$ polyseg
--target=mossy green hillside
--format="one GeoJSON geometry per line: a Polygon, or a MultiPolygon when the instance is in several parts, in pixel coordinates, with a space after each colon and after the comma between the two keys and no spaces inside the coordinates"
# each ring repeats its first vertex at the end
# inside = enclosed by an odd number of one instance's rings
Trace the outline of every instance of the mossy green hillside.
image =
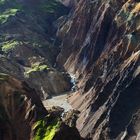
{"type": "Polygon", "coordinates": [[[52,119],[51,123],[49,119],[49,123],[48,121],[47,123],[48,119],[46,120],[41,120],[37,121],[33,128],[33,130],[35,130],[34,140],[52,140],[56,133],[59,129],[61,124],[61,121],[60,120],[56,118],[57,119],[52,119]]]}

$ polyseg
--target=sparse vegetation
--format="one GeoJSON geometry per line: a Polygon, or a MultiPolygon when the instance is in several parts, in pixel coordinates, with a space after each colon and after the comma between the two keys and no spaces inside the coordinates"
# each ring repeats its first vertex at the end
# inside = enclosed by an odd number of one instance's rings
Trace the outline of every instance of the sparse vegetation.
{"type": "Polygon", "coordinates": [[[9,76],[7,74],[1,73],[0,74],[0,81],[4,81],[8,79],[9,76]]]}
{"type": "Polygon", "coordinates": [[[19,9],[6,9],[5,11],[0,13],[0,24],[2,24],[8,21],[9,17],[14,16],[15,16],[18,10],[19,9]]]}
{"type": "Polygon", "coordinates": [[[11,50],[12,50],[17,47],[20,43],[18,41],[12,40],[13,41],[8,41],[3,43],[2,47],[2,51],[6,53],[10,51],[11,50]]]}
{"type": "Polygon", "coordinates": [[[46,65],[41,65],[37,64],[39,65],[35,65],[28,71],[25,73],[29,74],[33,72],[40,71],[49,70],[49,67],[46,65]]]}
{"type": "Polygon", "coordinates": [[[58,130],[60,128],[61,122],[59,119],[55,119],[50,122],[44,121],[46,120],[41,120],[37,121],[33,128],[33,129],[35,132],[34,140],[52,140],[55,134],[58,130]]]}

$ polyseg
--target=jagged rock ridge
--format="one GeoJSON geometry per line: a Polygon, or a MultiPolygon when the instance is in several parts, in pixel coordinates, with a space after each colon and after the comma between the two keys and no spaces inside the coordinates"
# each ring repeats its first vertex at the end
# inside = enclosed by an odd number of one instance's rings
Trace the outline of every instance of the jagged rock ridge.
{"type": "Polygon", "coordinates": [[[62,39],[62,43],[61,45],[62,49],[57,59],[59,65],[63,65],[65,69],[77,76],[78,81],[78,91],[69,99],[73,106],[81,111],[80,118],[78,119],[77,126],[82,136],[91,138],[94,140],[126,140],[135,139],[139,140],[140,127],[138,126],[140,122],[139,119],[140,102],[139,98],[140,89],[138,85],[140,84],[140,52],[139,37],[140,1],[132,0],[117,1],[109,0],[80,0],[76,7],[75,11],[70,18],[58,32],[58,37],[62,39]]]}

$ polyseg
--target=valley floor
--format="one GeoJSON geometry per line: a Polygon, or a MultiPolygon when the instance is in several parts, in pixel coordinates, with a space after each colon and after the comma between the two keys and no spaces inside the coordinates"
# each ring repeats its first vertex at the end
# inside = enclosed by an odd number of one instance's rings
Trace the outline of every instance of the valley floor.
{"type": "Polygon", "coordinates": [[[43,103],[46,109],[49,109],[53,107],[54,106],[58,106],[64,108],[65,113],[66,112],[72,109],[73,109],[69,102],[68,101],[68,96],[71,94],[68,92],[66,93],[58,96],[54,96],[51,98],[43,101],[43,103]]]}

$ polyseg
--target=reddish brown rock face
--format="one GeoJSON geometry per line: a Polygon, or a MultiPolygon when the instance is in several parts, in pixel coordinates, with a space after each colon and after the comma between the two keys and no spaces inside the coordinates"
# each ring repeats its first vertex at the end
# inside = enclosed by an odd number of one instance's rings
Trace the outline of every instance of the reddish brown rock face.
{"type": "Polygon", "coordinates": [[[35,91],[33,89],[29,88],[27,84],[16,79],[8,75],[7,75],[0,73],[0,140],[39,140],[43,139],[52,140],[83,140],[75,126],[75,120],[73,124],[74,117],[73,119],[74,112],[70,117],[66,117],[64,121],[61,119],[61,115],[64,109],[55,107],[48,111],[45,109],[39,97],[35,91]],[[57,123],[57,129],[55,129],[56,121],[57,123]],[[49,138],[49,135],[53,135],[51,136],[49,138]],[[68,120],[71,119],[72,121],[68,120]],[[43,121],[43,126],[42,124],[43,121]],[[47,130],[49,129],[50,131],[47,130]]]}
{"type": "Polygon", "coordinates": [[[58,34],[62,40],[62,49],[58,57],[58,63],[64,66],[66,70],[75,74],[79,78],[78,87],[79,89],[70,99],[71,104],[82,112],[79,119],[78,118],[77,126],[80,131],[82,136],[86,137],[90,137],[94,140],[121,140],[140,139],[139,136],[140,129],[138,125],[140,122],[139,117],[140,119],[140,87],[139,89],[140,81],[140,49],[139,42],[140,38],[139,31],[139,21],[140,17],[139,13],[140,9],[140,2],[134,0],[116,1],[100,0],[96,1],[82,0],[77,5],[77,7],[74,13],[71,17],[59,31],[58,34]]]}
{"type": "Polygon", "coordinates": [[[46,114],[47,116],[47,112],[43,106],[39,97],[31,88],[29,88],[27,84],[21,82],[16,79],[4,74],[0,74],[0,139],[3,140],[20,140],[31,139],[32,130],[31,132],[32,126],[36,120],[45,116],[46,114]]]}

